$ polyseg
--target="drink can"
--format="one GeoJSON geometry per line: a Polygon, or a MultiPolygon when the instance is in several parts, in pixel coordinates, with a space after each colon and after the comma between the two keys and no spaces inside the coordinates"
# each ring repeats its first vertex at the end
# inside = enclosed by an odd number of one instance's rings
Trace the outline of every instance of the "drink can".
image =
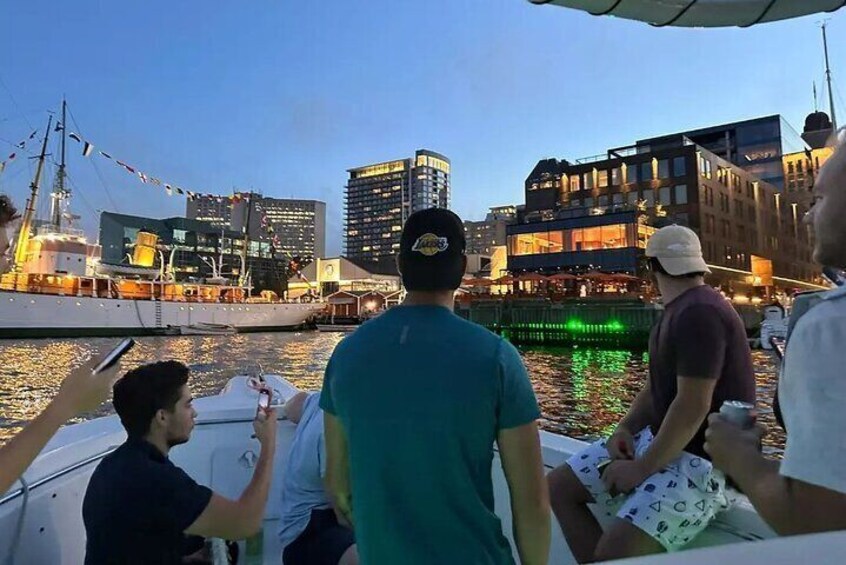
{"type": "Polygon", "coordinates": [[[731,422],[743,428],[751,428],[755,422],[755,409],[753,404],[740,401],[724,401],[719,412],[722,417],[731,422]]]}

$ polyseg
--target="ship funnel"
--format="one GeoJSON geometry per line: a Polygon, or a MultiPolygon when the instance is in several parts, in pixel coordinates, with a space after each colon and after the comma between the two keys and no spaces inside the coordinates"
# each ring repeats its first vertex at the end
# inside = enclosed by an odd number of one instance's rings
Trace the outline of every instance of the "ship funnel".
{"type": "Polygon", "coordinates": [[[137,236],[132,258],[132,262],[133,266],[146,267],[153,267],[156,255],[156,245],[159,237],[153,233],[145,231],[139,231],[137,236]]]}

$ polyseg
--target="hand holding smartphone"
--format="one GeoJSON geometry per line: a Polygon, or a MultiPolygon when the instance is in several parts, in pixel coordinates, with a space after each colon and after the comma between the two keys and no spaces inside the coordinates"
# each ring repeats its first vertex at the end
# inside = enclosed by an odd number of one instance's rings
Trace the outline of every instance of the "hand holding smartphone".
{"type": "Polygon", "coordinates": [[[107,369],[117,363],[118,360],[131,349],[135,346],[135,341],[131,338],[125,338],[111,351],[104,357],[102,361],[95,366],[92,370],[92,374],[97,374],[107,369]]]}

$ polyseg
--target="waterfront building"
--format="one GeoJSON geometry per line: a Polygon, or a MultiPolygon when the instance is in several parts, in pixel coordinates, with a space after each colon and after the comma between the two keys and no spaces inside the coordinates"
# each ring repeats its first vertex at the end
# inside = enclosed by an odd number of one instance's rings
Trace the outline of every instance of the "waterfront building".
{"type": "Polygon", "coordinates": [[[301,270],[301,274],[290,277],[288,283],[288,299],[294,299],[307,295],[326,297],[341,291],[360,292],[392,292],[401,290],[401,279],[394,260],[370,261],[345,257],[319,258],[301,270]]]}
{"type": "Polygon", "coordinates": [[[819,272],[812,262],[809,236],[795,207],[788,205],[779,189],[680,134],[609,150],[605,154],[569,162],[565,160],[546,159],[539,161],[525,182],[526,207],[520,223],[508,226],[508,267],[511,272],[538,271],[545,273],[597,271],[643,275],[640,263],[647,240],[655,228],[670,222],[692,227],[702,241],[703,253],[714,275],[709,280],[733,289],[762,292],[768,287],[808,289],[819,280],[819,272]]]}
{"type": "Polygon", "coordinates": [[[418,150],[413,157],[363,166],[350,169],[345,192],[345,235],[344,255],[349,258],[370,261],[392,258],[399,252],[401,230],[407,217],[416,211],[431,208],[450,208],[450,160],[443,155],[427,150],[418,150]]]}
{"type": "Polygon", "coordinates": [[[186,214],[188,218],[207,222],[216,227],[242,232],[245,224],[249,218],[249,236],[251,240],[271,241],[267,230],[261,223],[262,214],[266,215],[268,222],[279,239],[281,247],[276,253],[288,260],[296,257],[298,264],[305,264],[325,255],[326,225],[326,203],[317,200],[287,199],[266,197],[259,193],[236,192],[234,197],[200,196],[187,201],[186,214]]]}
{"type": "MultiPolygon", "coordinates": [[[[176,282],[213,279],[215,274],[211,263],[213,259],[218,271],[217,275],[229,279],[238,279],[241,274],[241,257],[243,246],[243,236],[239,232],[222,228],[209,222],[179,217],[156,219],[106,212],[102,212],[100,219],[99,239],[102,250],[101,262],[114,265],[128,265],[127,255],[132,256],[138,233],[143,231],[152,233],[159,237],[156,252],[151,263],[160,268],[163,262],[167,271],[172,261],[172,273],[176,282]],[[221,254],[224,260],[219,265],[221,254]]],[[[251,276],[254,295],[263,290],[271,290],[280,295],[286,289],[285,261],[273,256],[269,242],[252,240],[248,246],[246,267],[251,276]]]]}
{"type": "Polygon", "coordinates": [[[484,220],[480,221],[464,221],[465,236],[468,253],[476,253],[491,256],[496,247],[506,245],[506,226],[517,221],[517,207],[509,204],[509,206],[491,207],[484,220]]]}
{"type": "Polygon", "coordinates": [[[813,186],[815,178],[819,170],[833,153],[835,149],[831,146],[833,131],[832,123],[826,113],[820,112],[814,112],[807,116],[802,136],[811,148],[805,150],[784,155],[783,160],[783,171],[785,182],[785,194],[788,205],[797,205],[797,212],[800,218],[809,210],[813,202],[813,186]]]}
{"type": "Polygon", "coordinates": [[[782,159],[784,155],[804,151],[809,146],[790,124],[780,114],[762,117],[686,131],[670,135],[646,139],[637,142],[637,146],[659,147],[664,139],[671,142],[681,135],[717,156],[741,168],[755,177],[773,186],[778,190],[783,190],[785,186],[782,159]]]}

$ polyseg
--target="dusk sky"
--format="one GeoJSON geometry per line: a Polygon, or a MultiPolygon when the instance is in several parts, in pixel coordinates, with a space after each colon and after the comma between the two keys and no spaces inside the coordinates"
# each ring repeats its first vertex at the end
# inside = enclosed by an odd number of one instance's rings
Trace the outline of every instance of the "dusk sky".
{"type": "MultiPolygon", "coordinates": [[[[318,199],[327,202],[327,248],[329,255],[341,252],[343,189],[347,168],[411,155],[422,147],[446,154],[452,161],[452,208],[465,219],[482,219],[488,206],[523,203],[523,181],[540,157],[574,159],[651,136],[779,112],[800,132],[805,115],[813,109],[812,84],[816,81],[822,108],[827,110],[819,15],[747,29],[700,30],[666,29],[516,0],[366,0],[211,2],[188,1],[66,2],[31,0],[6,4],[0,16],[0,161],[36,127],[42,134],[48,109],[58,110],[63,93],[78,124],[68,126],[106,152],[159,179],[197,192],[231,194],[232,189],[254,189],[268,196],[318,199]]],[[[78,144],[70,142],[68,171],[74,193],[73,210],[84,217],[82,227],[95,236],[100,209],[152,217],[185,215],[185,200],[141,181],[96,153],[85,159],[78,144]]],[[[829,44],[840,124],[846,123],[846,10],[830,15],[829,44]]],[[[34,163],[19,154],[0,176],[0,187],[23,208],[34,163]]],[[[46,193],[52,184],[52,170],[42,186],[46,193]]]]}

